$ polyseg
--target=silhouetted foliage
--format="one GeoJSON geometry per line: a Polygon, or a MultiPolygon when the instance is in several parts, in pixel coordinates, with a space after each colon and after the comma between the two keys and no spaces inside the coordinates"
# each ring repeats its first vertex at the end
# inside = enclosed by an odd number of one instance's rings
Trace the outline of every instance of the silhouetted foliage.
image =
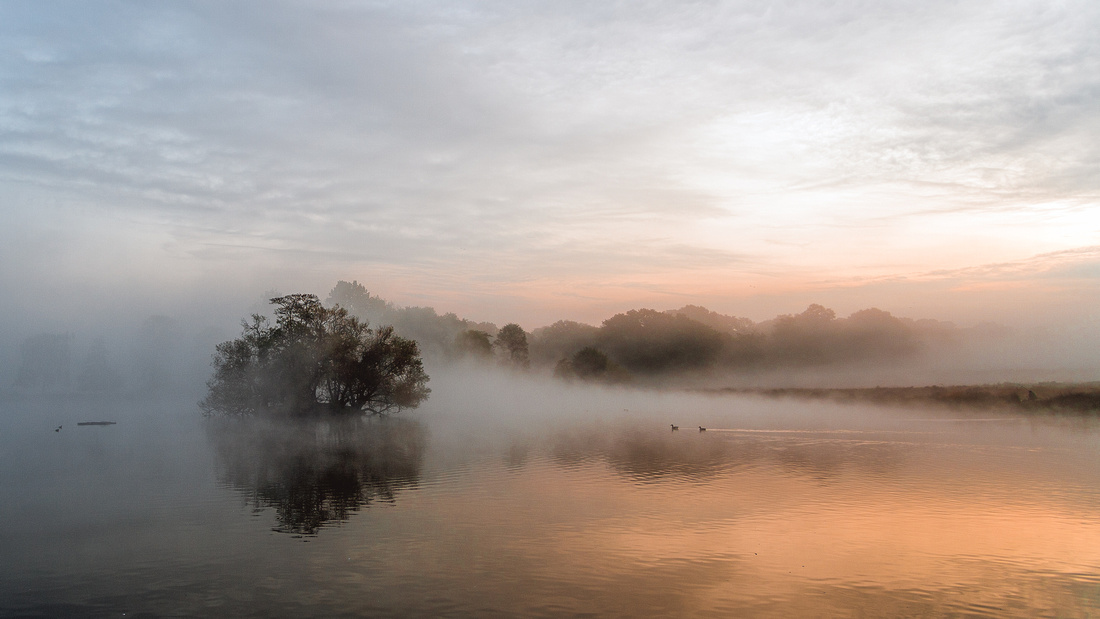
{"type": "Polygon", "coordinates": [[[742,368],[759,364],[764,359],[766,340],[765,336],[757,330],[756,325],[747,318],[719,314],[700,306],[688,305],[678,310],[672,310],[668,313],[688,318],[730,336],[725,338],[717,363],[729,367],[742,368]]]}
{"type": "Polygon", "coordinates": [[[488,332],[477,330],[467,330],[462,332],[456,337],[454,345],[454,353],[457,358],[470,357],[484,360],[492,357],[492,343],[488,332]]]}
{"type": "MultiPolygon", "coordinates": [[[[1086,412],[1094,414],[1100,414],[1100,392],[1096,391],[1077,391],[1079,392],[1061,393],[1041,402],[1042,407],[1059,412],[1086,412]]],[[[1029,400],[1028,405],[1035,407],[1040,404],[1039,398],[1031,399],[1033,392],[1029,391],[1029,400]]]]}
{"type": "Polygon", "coordinates": [[[208,434],[217,457],[218,476],[224,483],[242,492],[256,508],[274,507],[278,524],[275,531],[302,534],[314,534],[328,524],[346,520],[356,511],[376,501],[393,502],[401,490],[415,486],[419,477],[426,441],[426,432],[419,423],[396,419],[378,421],[328,418],[324,420],[289,420],[270,423],[253,420],[218,420],[210,426],[208,434]]]}
{"type": "Polygon", "coordinates": [[[501,350],[507,363],[515,367],[524,368],[529,367],[529,352],[526,332],[517,324],[511,323],[501,328],[494,341],[494,346],[501,350]]]}
{"type": "Polygon", "coordinates": [[[552,368],[557,377],[580,378],[572,359],[581,349],[592,348],[604,354],[616,369],[616,380],[647,377],[654,379],[703,371],[749,371],[842,364],[873,363],[911,358],[929,348],[951,346],[967,338],[1003,338],[1005,329],[985,324],[963,331],[948,322],[899,318],[877,308],[862,310],[840,319],[833,310],[814,303],[800,314],[784,315],[759,323],[741,317],[725,315],[694,304],[667,311],[640,309],[618,314],[604,321],[600,327],[564,320],[536,329],[529,336],[515,323],[498,331],[492,323],[475,323],[451,314],[438,315],[433,308],[412,307],[400,308],[370,295],[361,284],[341,281],[329,297],[385,316],[397,334],[418,341],[423,351],[443,360],[482,356],[486,334],[494,348],[509,366],[552,368]]]}
{"type": "Polygon", "coordinates": [[[843,323],[842,335],[844,340],[840,353],[843,358],[885,358],[905,356],[916,351],[919,347],[919,343],[912,328],[900,319],[893,316],[888,312],[875,308],[854,312],[843,323]]]}
{"type": "Polygon", "coordinates": [[[902,357],[917,352],[920,346],[917,328],[930,325],[919,325],[913,321],[905,321],[877,308],[857,311],[846,319],[837,319],[833,310],[813,303],[801,314],[780,316],[764,327],[768,335],[765,344],[765,352],[772,365],[808,365],[854,361],[866,361],[902,357]]]}
{"type": "Polygon", "coordinates": [[[712,365],[718,358],[723,346],[730,340],[730,336],[688,318],[650,309],[641,309],[619,314],[603,322],[599,338],[603,349],[617,362],[633,373],[655,374],[662,372],[698,369],[712,365]]]}
{"type": "Polygon", "coordinates": [[[540,365],[547,365],[564,358],[568,358],[584,347],[593,346],[597,341],[599,333],[599,328],[591,325],[565,320],[560,320],[548,326],[536,329],[531,333],[530,342],[530,357],[533,364],[540,365]]]}
{"type": "Polygon", "coordinates": [[[827,360],[831,349],[837,342],[837,328],[835,322],[835,312],[817,304],[812,304],[801,314],[780,316],[774,320],[769,340],[769,352],[771,357],[785,363],[804,364],[820,363],[827,360]]]}
{"type": "Polygon", "coordinates": [[[460,319],[453,313],[438,315],[432,307],[407,307],[393,310],[388,317],[396,332],[407,338],[415,340],[420,344],[425,353],[440,358],[448,356],[456,336],[467,329],[468,323],[460,319]]]}
{"type": "Polygon", "coordinates": [[[339,306],[347,310],[351,315],[368,322],[384,322],[388,313],[393,310],[393,306],[378,296],[372,296],[363,285],[356,281],[348,282],[340,280],[330,292],[326,301],[327,306],[339,306]]]}
{"type": "Polygon", "coordinates": [[[468,330],[484,331],[491,336],[497,332],[496,326],[491,323],[479,323],[459,318],[455,313],[438,314],[432,307],[399,307],[376,296],[372,296],[363,285],[356,281],[348,282],[340,280],[330,293],[328,299],[329,305],[338,304],[348,310],[349,314],[370,323],[391,325],[398,336],[416,341],[421,352],[426,357],[440,359],[462,357],[461,351],[455,349],[456,342],[461,333],[468,330]]]}
{"type": "Polygon", "coordinates": [[[712,328],[718,331],[733,334],[751,334],[754,330],[754,323],[750,319],[720,314],[709,310],[704,307],[693,305],[688,305],[678,310],[671,310],[667,313],[683,316],[712,328]]]}
{"type": "Polygon", "coordinates": [[[247,414],[270,412],[293,415],[309,414],[323,410],[345,413],[387,413],[418,405],[430,393],[416,343],[395,335],[389,326],[374,330],[341,307],[325,308],[314,295],[296,294],[272,299],[277,323],[271,327],[265,317],[254,314],[251,322],[244,322],[242,338],[218,344],[214,358],[215,373],[208,383],[209,392],[201,405],[206,413],[247,414]]]}
{"type": "Polygon", "coordinates": [[[595,381],[611,383],[621,383],[628,382],[630,378],[628,373],[601,351],[592,347],[585,347],[575,353],[570,357],[562,359],[555,367],[555,377],[567,379],[578,379],[586,381],[595,381]]]}
{"type": "Polygon", "coordinates": [[[590,347],[586,347],[575,354],[571,359],[574,372],[580,377],[584,378],[595,377],[605,375],[611,366],[611,362],[607,356],[597,349],[590,347]]]}

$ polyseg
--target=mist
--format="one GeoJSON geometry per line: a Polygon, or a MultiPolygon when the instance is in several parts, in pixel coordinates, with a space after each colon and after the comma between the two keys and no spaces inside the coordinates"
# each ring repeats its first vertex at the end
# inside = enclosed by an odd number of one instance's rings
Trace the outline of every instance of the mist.
{"type": "MultiPolygon", "coordinates": [[[[1100,360],[1100,333],[1088,324],[1048,324],[1017,327],[985,321],[967,325],[921,317],[906,317],[870,307],[845,317],[821,305],[759,322],[693,305],[667,310],[636,309],[607,317],[601,325],[565,320],[523,331],[526,365],[514,368],[493,344],[502,324],[465,318],[441,308],[401,305],[372,293],[360,283],[341,281],[320,296],[330,306],[339,304],[375,327],[393,325],[397,334],[417,342],[430,376],[472,367],[506,381],[545,379],[564,389],[565,381],[580,389],[587,382],[617,385],[620,392],[702,388],[867,387],[1095,381],[1100,360]],[[586,348],[597,352],[603,365],[583,376],[571,367],[573,357],[586,348]],[[480,343],[467,341],[471,334],[482,334],[480,343]]],[[[195,298],[177,308],[134,304],[105,309],[108,299],[81,299],[79,315],[53,310],[29,320],[4,322],[0,362],[0,393],[200,394],[210,373],[214,346],[237,335],[242,320],[255,313],[271,315],[269,299],[281,293],[274,287],[247,295],[218,296],[218,291],[209,291],[205,305],[195,298]],[[169,312],[145,314],[152,306],[169,312]]],[[[447,391],[436,391],[434,398],[448,398],[447,391]]]]}
{"type": "Polygon", "coordinates": [[[1094,616],[1100,614],[1100,426],[1100,132],[1100,3],[1087,1],[831,3],[309,2],[57,2],[0,2],[0,522],[0,616],[1094,616]]]}
{"type": "Polygon", "coordinates": [[[0,401],[0,485],[11,492],[0,513],[18,534],[0,535],[9,560],[0,570],[0,615],[205,614],[288,616],[485,614],[589,613],[632,616],[697,608],[720,615],[859,610],[986,613],[989,598],[1012,600],[1023,590],[1036,599],[1092,608],[1071,595],[1095,568],[1097,494],[1095,391],[1089,384],[1034,382],[1074,376],[1057,340],[990,324],[967,326],[899,317],[879,310],[839,317],[821,305],[761,322],[695,307],[621,312],[596,325],[556,321],[543,329],[471,320],[453,313],[384,299],[354,281],[341,281],[317,296],[418,342],[431,391],[426,401],[393,414],[204,415],[200,407],[215,345],[241,335],[244,315],[270,312],[277,288],[205,314],[82,317],[82,326],[12,335],[17,341],[0,401]],[[850,387],[1005,381],[1021,382],[966,389],[811,391],[809,387],[850,387]],[[878,577],[876,594],[853,599],[851,592],[878,577]],[[720,595],[713,607],[697,589],[701,580],[720,595]],[[1058,398],[1079,387],[1093,389],[1084,397],[1058,398]],[[800,606],[812,594],[817,610],[800,606]]]}

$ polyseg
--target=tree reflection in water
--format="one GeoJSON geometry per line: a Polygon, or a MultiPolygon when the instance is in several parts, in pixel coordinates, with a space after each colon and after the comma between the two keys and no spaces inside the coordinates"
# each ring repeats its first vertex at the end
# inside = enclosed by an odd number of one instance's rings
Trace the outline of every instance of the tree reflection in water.
{"type": "Polygon", "coordinates": [[[710,440],[687,434],[670,434],[665,426],[659,432],[653,428],[640,429],[625,421],[619,424],[601,424],[579,425],[553,434],[547,446],[551,460],[563,466],[574,467],[596,459],[606,461],[613,470],[635,481],[659,481],[665,478],[686,479],[704,479],[713,477],[731,468],[748,464],[761,455],[755,445],[721,440],[710,440]]]}
{"type": "Polygon", "coordinates": [[[809,430],[802,432],[787,431],[717,430],[706,433],[670,433],[666,427],[650,426],[644,429],[628,422],[616,424],[583,424],[559,431],[550,437],[546,447],[552,461],[569,468],[595,461],[604,461],[617,473],[637,482],[657,482],[663,479],[686,479],[700,481],[717,477],[730,469],[753,466],[775,466],[788,473],[824,481],[849,470],[857,470],[866,474],[887,475],[896,470],[914,450],[914,435],[899,436],[895,433],[876,434],[859,431],[828,431],[824,434],[809,430]]]}
{"type": "Polygon", "coordinates": [[[282,421],[217,419],[209,422],[207,433],[214,448],[219,481],[244,494],[248,503],[258,509],[274,507],[278,524],[275,531],[302,534],[314,534],[325,525],[346,520],[361,507],[368,506],[374,501],[393,502],[400,491],[417,486],[426,442],[426,431],[419,422],[397,419],[332,419],[282,421]]]}

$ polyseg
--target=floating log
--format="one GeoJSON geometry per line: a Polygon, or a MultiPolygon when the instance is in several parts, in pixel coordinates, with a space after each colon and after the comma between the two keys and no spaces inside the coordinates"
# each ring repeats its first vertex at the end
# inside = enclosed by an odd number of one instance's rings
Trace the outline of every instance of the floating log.
{"type": "Polygon", "coordinates": [[[80,422],[76,425],[81,426],[102,426],[115,425],[117,422],[107,421],[96,421],[92,422],[80,422]]]}

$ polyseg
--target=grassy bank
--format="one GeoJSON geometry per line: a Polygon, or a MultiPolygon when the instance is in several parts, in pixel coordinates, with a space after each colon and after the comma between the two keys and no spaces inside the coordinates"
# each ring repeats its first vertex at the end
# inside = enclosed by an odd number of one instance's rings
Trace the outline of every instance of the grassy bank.
{"type": "Polygon", "coordinates": [[[867,403],[885,405],[935,406],[958,409],[1006,410],[1035,413],[1083,414],[1100,415],[1100,382],[1083,383],[1008,383],[985,385],[853,388],[727,388],[707,391],[725,393],[749,394],[780,398],[819,399],[845,403],[867,403]]]}

